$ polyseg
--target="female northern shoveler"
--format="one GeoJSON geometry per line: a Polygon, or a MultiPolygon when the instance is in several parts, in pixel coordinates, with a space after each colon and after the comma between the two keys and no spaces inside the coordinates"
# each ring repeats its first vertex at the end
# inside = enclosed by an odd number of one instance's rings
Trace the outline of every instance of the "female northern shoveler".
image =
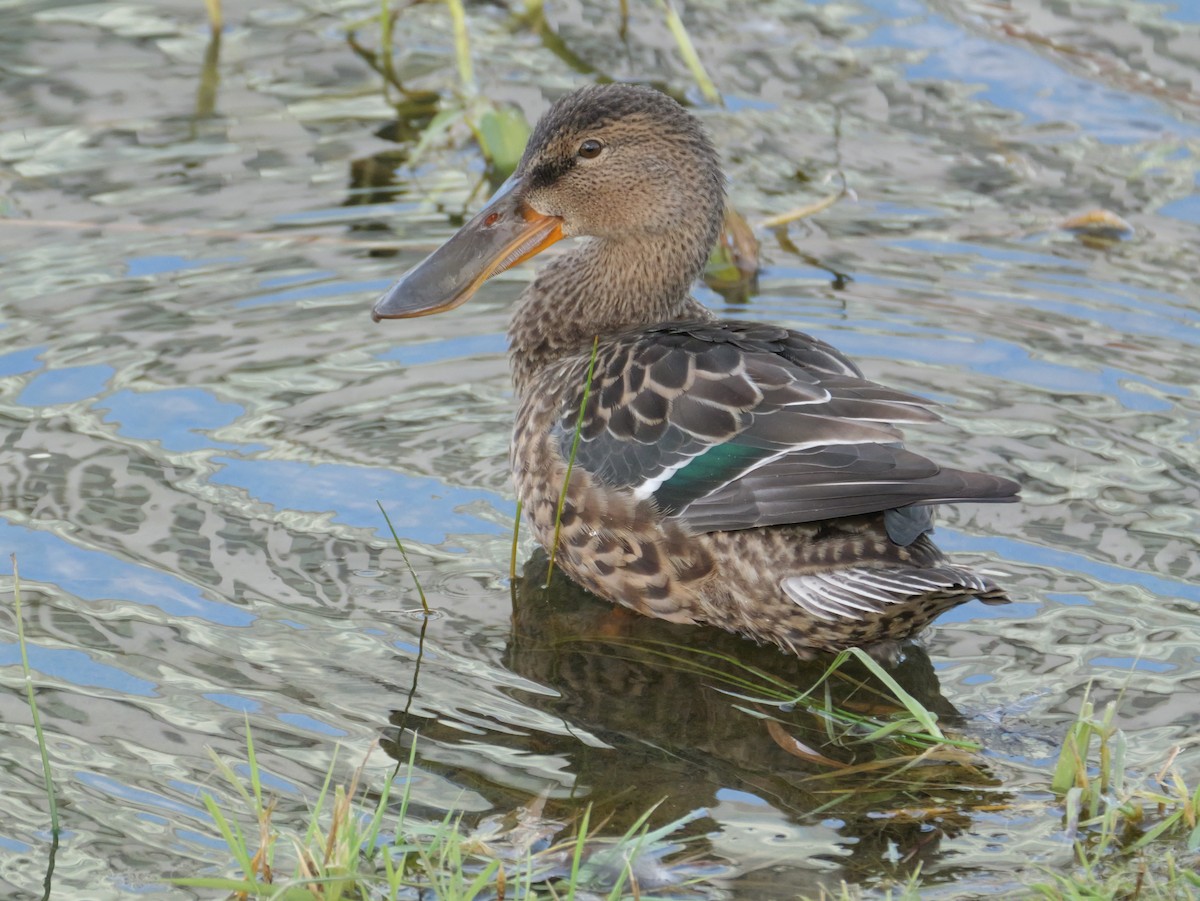
{"type": "Polygon", "coordinates": [[[722,228],[725,184],[716,152],[698,121],[669,97],[647,88],[614,84],[583,88],[558,100],[538,124],[506,190],[374,304],[374,319],[423,316],[460,305],[488,278],[568,236],[588,237],[540,272],[518,302],[508,333],[519,409],[511,448],[516,489],[538,541],[547,548],[554,542],[556,511],[580,420],[579,439],[562,510],[557,562],[572,579],[612,602],[670,621],[713,624],[798,653],[903,639],[966,599],[1005,600],[994,583],[947,561],[930,540],[932,503],[1014,500],[1019,486],[1005,478],[944,468],[903,448],[897,424],[936,420],[920,398],[867,381],[856,366],[830,345],[797,331],[755,322],[719,320],[688,294],[722,228]]]}

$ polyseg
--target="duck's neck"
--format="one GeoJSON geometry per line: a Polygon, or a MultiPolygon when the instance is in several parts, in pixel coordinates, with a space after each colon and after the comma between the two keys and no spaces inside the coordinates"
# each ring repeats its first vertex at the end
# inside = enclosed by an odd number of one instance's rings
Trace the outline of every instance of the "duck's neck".
{"type": "Polygon", "coordinates": [[[597,335],[600,339],[634,328],[668,321],[711,317],[707,309],[689,296],[691,284],[702,270],[711,242],[701,251],[697,240],[692,248],[682,246],[677,236],[620,242],[589,238],[545,267],[523,293],[514,310],[508,333],[514,382],[519,397],[537,371],[565,357],[588,354],[597,335]]]}

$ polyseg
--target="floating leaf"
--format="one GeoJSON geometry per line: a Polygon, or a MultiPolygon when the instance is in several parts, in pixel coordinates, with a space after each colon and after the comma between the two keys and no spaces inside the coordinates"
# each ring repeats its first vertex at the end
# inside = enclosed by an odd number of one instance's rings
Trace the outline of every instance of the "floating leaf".
{"type": "Polygon", "coordinates": [[[767,720],[767,729],[770,736],[775,743],[786,752],[802,759],[836,769],[845,769],[846,764],[832,759],[807,746],[794,736],[787,732],[779,722],[774,720],[767,720]]]}
{"type": "Polygon", "coordinates": [[[514,107],[508,106],[499,107],[489,106],[477,119],[475,130],[481,150],[500,179],[506,178],[515,170],[530,136],[530,128],[521,112],[514,107]]]}
{"type": "Polygon", "coordinates": [[[1116,214],[1104,209],[1095,209],[1069,218],[1060,223],[1059,227],[1083,237],[1111,241],[1125,240],[1133,236],[1134,229],[1128,222],[1116,214]]]}
{"type": "Polygon", "coordinates": [[[710,256],[704,272],[705,283],[714,290],[724,295],[733,294],[745,300],[753,289],[759,268],[758,242],[751,227],[744,217],[731,206],[727,205],[721,234],[710,256]]]}

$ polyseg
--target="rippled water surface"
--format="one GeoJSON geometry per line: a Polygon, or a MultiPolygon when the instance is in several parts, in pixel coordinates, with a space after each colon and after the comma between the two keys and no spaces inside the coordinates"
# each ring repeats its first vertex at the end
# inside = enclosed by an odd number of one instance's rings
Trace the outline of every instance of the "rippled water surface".
{"type": "MultiPolygon", "coordinates": [[[[201,2],[0,2],[0,551],[18,555],[31,660],[66,828],[54,873],[56,897],[190,896],[167,877],[234,872],[198,793],[221,782],[206,749],[244,761],[247,719],[280,810],[301,816],[341,743],[340,778],[375,739],[404,760],[412,730],[421,730],[412,798],[422,814],[506,812],[543,793],[563,820],[593,800],[620,832],[647,804],[666,796],[656,822],[707,808],[689,828],[701,855],[728,865],[721,885],[736,897],[792,897],[846,880],[870,887],[920,861],[931,896],[1013,889],[1072,854],[1047,783],[1057,747],[1089,684],[1099,703],[1118,697],[1131,769],[1153,772],[1200,721],[1200,378],[1196,262],[1200,244],[1200,24],[1188,4],[1023,1],[688,2],[683,19],[727,104],[704,105],[654,4],[633,2],[627,41],[621,42],[616,2],[547,2],[549,35],[514,26],[501,4],[467,10],[483,93],[534,118],[563,90],[604,77],[649,80],[693,101],[726,158],[732,200],[752,223],[850,187],[856,196],[781,231],[763,230],[759,292],[740,305],[698,286],[713,309],[798,326],[841,347],[873,378],[943,402],[946,423],[910,431],[910,445],[940,460],[1020,479],[1022,504],[944,509],[939,543],[1011,588],[1011,607],[965,606],[944,617],[911,662],[921,695],[987,749],[973,772],[916,797],[866,791],[828,804],[812,764],[790,755],[706,681],[633,654],[584,653],[560,636],[607,629],[600,607],[560,582],[543,591],[537,557],[512,587],[508,564],[514,509],[505,456],[513,407],[502,338],[507,308],[530,271],[501,276],[469,306],[444,316],[374,326],[366,313],[375,295],[477,205],[483,162],[462,126],[421,146],[346,40],[348,26],[373,48],[378,4],[348,0],[227,5],[227,29],[214,56],[201,2]],[[1101,207],[1126,218],[1134,233],[1116,242],[1086,241],[1058,227],[1065,217],[1101,207]],[[375,503],[386,507],[434,607],[418,672],[414,585],[375,503]]],[[[35,739],[21,684],[11,606],[0,614],[1,886],[4,894],[41,893],[50,829],[35,739]]],[[[449,96],[458,88],[447,12],[433,3],[400,17],[396,61],[407,84],[449,96]]],[[[620,626],[635,638],[695,641],[770,667],[790,664],[736,640],[636,621],[620,626]]],[[[1177,763],[1193,786],[1200,777],[1200,749],[1187,745],[1177,763]]],[[[376,752],[366,778],[387,779],[388,754],[376,752]]]]}

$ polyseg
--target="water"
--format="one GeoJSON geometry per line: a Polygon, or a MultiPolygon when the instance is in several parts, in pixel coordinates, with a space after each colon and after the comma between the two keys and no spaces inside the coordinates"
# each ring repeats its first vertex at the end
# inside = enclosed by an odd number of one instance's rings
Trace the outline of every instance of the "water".
{"type": "MultiPolygon", "coordinates": [[[[690,3],[684,19],[728,106],[702,110],[727,160],[732,200],[751,221],[821,199],[845,181],[858,195],[780,233],[764,232],[760,293],[741,306],[699,289],[716,310],[796,325],[838,345],[876,379],[942,401],[947,422],[910,432],[912,446],[951,464],[1020,478],[1023,504],[943,510],[940,544],[1011,588],[1011,607],[965,606],[942,618],[909,677],[916,692],[988,749],[974,767],[900,796],[867,779],[826,810],[814,766],[789,754],[710,685],[647,655],[562,639],[611,629],[605,610],[560,582],[543,592],[535,559],[510,593],[507,564],[514,508],[505,462],[512,406],[502,339],[507,308],[530,272],[506,273],[456,314],[374,326],[366,313],[377,291],[453,230],[483,168],[461,129],[409,167],[377,80],[344,43],[343,28],[378,9],[366,2],[229,5],[217,79],[202,76],[208,36],[200,2],[76,4],[45,0],[0,5],[0,491],[0,549],[19,558],[31,657],[66,829],[53,878],[57,897],[191,896],[165,878],[233,871],[198,793],[222,786],[207,750],[244,762],[247,718],[283,819],[300,820],[341,743],[340,779],[374,739],[405,760],[412,729],[420,728],[413,809],[433,819],[452,806],[474,816],[511,810],[546,791],[550,813],[567,820],[592,800],[619,830],[663,795],[655,823],[707,808],[688,828],[735,897],[791,896],[845,879],[870,887],[921,862],[932,895],[1012,889],[1071,859],[1058,807],[1046,790],[1056,748],[1088,685],[1100,704],[1118,698],[1133,770],[1154,772],[1200,720],[1200,597],[1196,255],[1200,27],[1184,5],[1073,3],[690,3]],[[1102,206],[1136,229],[1128,241],[1091,245],[1056,227],[1067,216],[1102,206]],[[385,506],[440,617],[429,622],[418,675],[419,599],[375,503],[385,506]]],[[[6,894],[41,894],[49,825],[10,613],[2,624],[0,879],[6,894]]],[[[581,70],[655,81],[699,99],[652,4],[634,4],[628,44],[618,41],[615,4],[552,3],[548,14],[581,70]]],[[[588,81],[528,31],[507,32],[498,6],[470,8],[476,56],[487,60],[487,94],[537,116],[551,93],[588,81]]],[[[423,5],[402,15],[401,77],[449,93],[456,78],[445,10],[423,5]]],[[[725,637],[634,620],[622,635],[695,642],[810,681],[812,671],[725,637]]],[[[366,771],[376,786],[390,773],[388,754],[377,751],[366,771]]],[[[1191,785],[1200,778],[1194,744],[1177,761],[1191,785]]]]}

